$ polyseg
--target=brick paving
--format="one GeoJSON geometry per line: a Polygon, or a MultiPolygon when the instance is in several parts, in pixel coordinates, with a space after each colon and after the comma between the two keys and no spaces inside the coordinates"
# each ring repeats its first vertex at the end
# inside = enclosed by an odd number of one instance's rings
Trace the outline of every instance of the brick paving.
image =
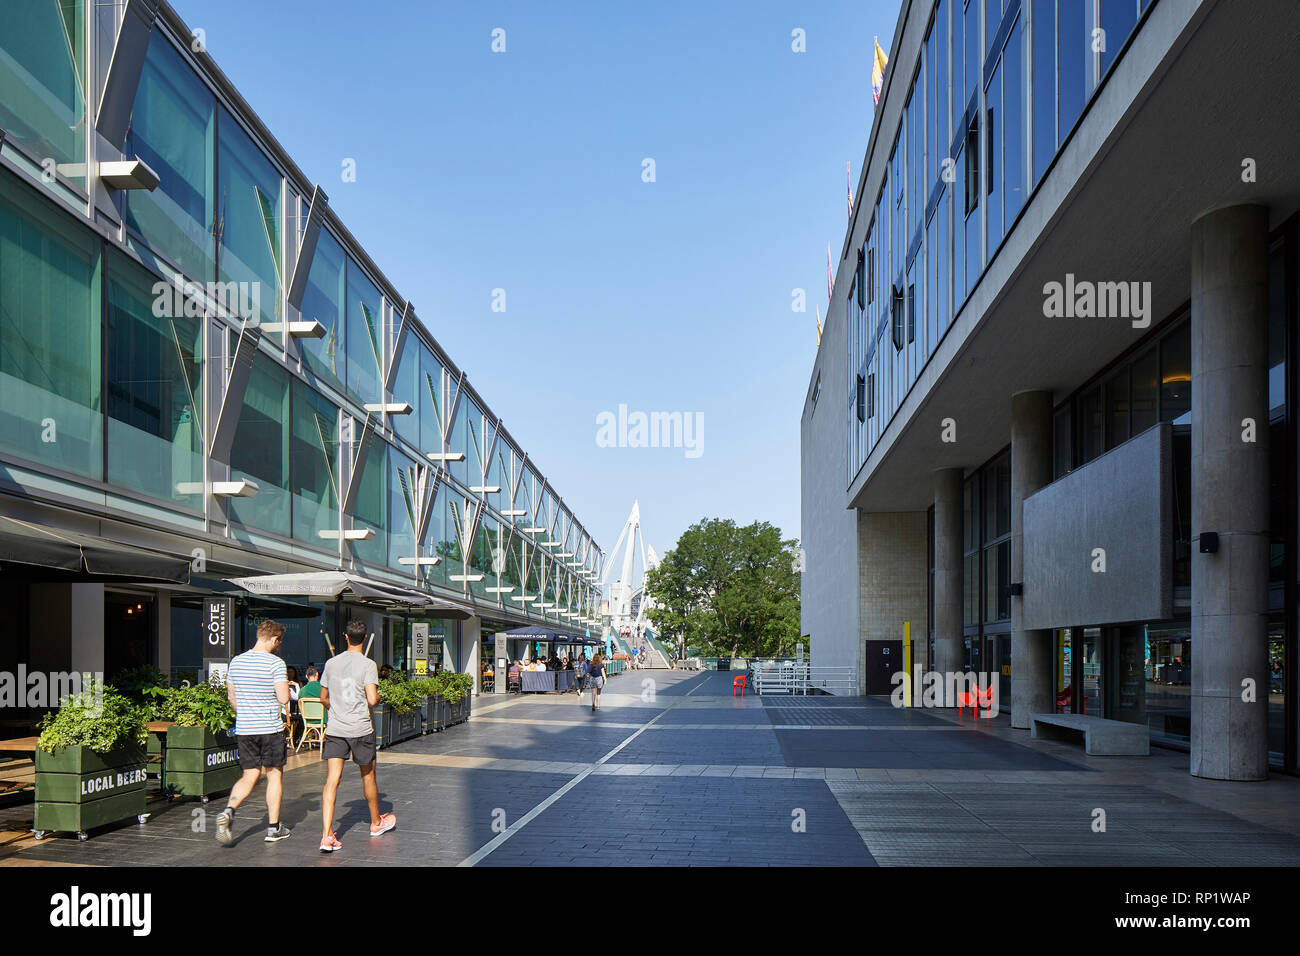
{"type": "Polygon", "coordinates": [[[480,698],[470,723],[380,752],[381,807],[398,814],[398,830],[371,840],[357,773],[349,766],[340,789],[336,829],[345,849],[329,857],[317,852],[322,767],[314,755],[293,758],[285,776],[284,821],[296,830],[292,839],[270,846],[261,841],[265,810],[259,790],[237,815],[235,847],[216,846],[214,815],[225,803],[151,799],[149,823],[105,828],[83,843],[68,835],[31,839],[31,802],[0,805],[0,865],[477,865],[481,866],[1086,865],[1300,865],[1300,780],[1275,777],[1263,784],[1224,784],[1189,777],[1186,755],[1156,750],[1148,758],[1096,758],[1067,743],[1032,740],[1005,720],[975,721],[946,712],[897,710],[877,698],[734,698],[729,673],[642,671],[611,678],[599,714],[573,696],[480,698]],[[1094,829],[1098,809],[1105,811],[1105,831],[1094,829]]]}

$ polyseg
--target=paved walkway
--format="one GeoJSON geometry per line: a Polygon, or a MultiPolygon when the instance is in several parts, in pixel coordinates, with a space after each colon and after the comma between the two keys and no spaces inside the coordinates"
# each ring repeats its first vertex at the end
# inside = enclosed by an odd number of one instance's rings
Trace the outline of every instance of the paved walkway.
{"type": "Polygon", "coordinates": [[[215,845],[215,813],[225,801],[152,801],[150,822],[97,832],[85,844],[63,834],[38,843],[23,833],[31,827],[31,803],[0,809],[0,865],[508,865],[1126,865],[1300,865],[1300,780],[1276,777],[1263,784],[1224,784],[1189,777],[1185,754],[1154,750],[1150,758],[1086,757],[1078,745],[1033,740],[1001,719],[976,721],[944,712],[893,709],[887,701],[861,698],[732,698],[730,673],[638,671],[612,678],[599,714],[572,696],[480,697],[470,723],[380,752],[381,803],[399,816],[398,830],[372,841],[357,773],[349,767],[339,794],[337,830],[345,849],[329,857],[317,852],[322,765],[314,756],[293,758],[285,778],[284,821],[296,830],[293,839],[268,847],[261,839],[266,814],[258,792],[236,818],[237,845],[227,850],[215,845]],[[1105,832],[1093,829],[1104,810],[1105,832]]]}

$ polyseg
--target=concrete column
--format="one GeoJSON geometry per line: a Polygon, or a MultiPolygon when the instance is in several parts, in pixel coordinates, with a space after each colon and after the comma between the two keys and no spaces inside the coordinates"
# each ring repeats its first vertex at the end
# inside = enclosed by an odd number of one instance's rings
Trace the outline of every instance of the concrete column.
{"type": "MultiPolygon", "coordinates": [[[[1049,391],[1026,391],[1012,395],[1011,488],[1011,547],[1010,570],[1012,583],[1023,582],[1023,503],[1025,498],[1052,480],[1052,397],[1049,391]]],[[[1012,728],[1029,729],[1031,714],[1048,713],[1054,710],[1051,630],[1028,630],[1023,627],[1022,598],[1012,595],[1011,600],[1012,643],[1011,682],[1011,724],[1012,728]]]]}
{"type": "Polygon", "coordinates": [[[963,587],[963,468],[954,468],[935,471],[934,510],[934,594],[935,670],[941,673],[961,671],[963,658],[962,635],[963,587]]]}
{"type": "Polygon", "coordinates": [[[1191,497],[1192,663],[1190,772],[1197,776],[1228,780],[1262,780],[1268,775],[1267,730],[1266,620],[1268,573],[1269,478],[1267,380],[1267,264],[1268,210],[1263,206],[1241,205],[1209,212],[1194,223],[1191,232],[1191,372],[1192,376],[1191,497]],[[1218,535],[1218,553],[1199,553],[1210,532],[1218,535]],[[1253,420],[1253,436],[1247,441],[1248,419],[1253,420]]]}
{"type": "Polygon", "coordinates": [[[462,656],[460,672],[469,674],[474,678],[472,693],[475,697],[479,694],[481,679],[481,668],[479,662],[480,655],[479,648],[481,629],[481,619],[475,615],[460,623],[459,638],[462,656]]]}

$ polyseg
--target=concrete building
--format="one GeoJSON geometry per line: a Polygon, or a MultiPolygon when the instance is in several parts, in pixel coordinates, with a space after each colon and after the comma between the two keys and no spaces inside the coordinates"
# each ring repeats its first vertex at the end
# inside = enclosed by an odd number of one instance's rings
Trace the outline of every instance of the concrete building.
{"type": "MultiPolygon", "coordinates": [[[[532,622],[579,630],[595,622],[601,550],[530,457],[331,208],[325,188],[309,181],[167,3],[74,1],[8,4],[0,36],[0,594],[9,619],[0,632],[0,667],[105,673],[152,664],[180,680],[204,669],[204,626],[212,599],[229,598],[234,652],[251,643],[255,620],[271,616],[288,625],[283,654],[290,664],[323,663],[348,616],[364,616],[375,635],[371,655],[394,666],[411,666],[413,624],[429,624],[429,663],[479,675],[492,632],[532,622]],[[342,571],[348,586],[336,602],[330,590],[265,581],[248,590],[230,579],[342,571]]],[[[10,712],[2,720],[20,727],[32,715],[10,712]]]]}
{"type": "Polygon", "coordinates": [[[1297,771],[1297,311],[1300,103],[1293,64],[1300,23],[1294,4],[1280,0],[911,0],[901,8],[803,415],[804,633],[811,635],[813,665],[855,667],[862,691],[887,694],[908,627],[918,663],[939,671],[975,671],[995,681],[1014,728],[1026,728],[1035,712],[1080,712],[1148,725],[1153,742],[1188,748],[1192,774],[1221,779],[1259,780],[1273,767],[1297,771]]]}

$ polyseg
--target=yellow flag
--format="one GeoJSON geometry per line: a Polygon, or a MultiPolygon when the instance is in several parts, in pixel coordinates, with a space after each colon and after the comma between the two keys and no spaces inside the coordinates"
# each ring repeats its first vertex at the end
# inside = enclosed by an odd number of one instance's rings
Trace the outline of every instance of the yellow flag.
{"type": "Polygon", "coordinates": [[[820,320],[819,307],[815,307],[816,319],[817,343],[819,347],[822,334],[822,328],[820,320]]]}

